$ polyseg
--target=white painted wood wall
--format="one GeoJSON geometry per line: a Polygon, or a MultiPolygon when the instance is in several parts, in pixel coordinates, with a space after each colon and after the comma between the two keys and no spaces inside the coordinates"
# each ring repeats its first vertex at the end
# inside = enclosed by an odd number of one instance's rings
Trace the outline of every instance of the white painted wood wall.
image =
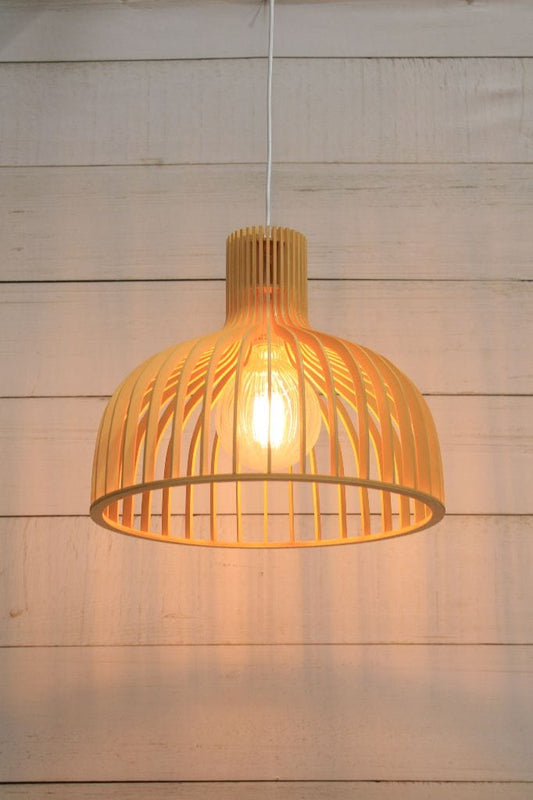
{"type": "Polygon", "coordinates": [[[310,239],[311,313],[315,324],[388,354],[421,387],[434,413],[443,445],[449,514],[440,528],[402,540],[312,552],[226,552],[162,546],[109,534],[88,520],[89,473],[95,432],[107,396],[131,368],[156,350],[219,325],[223,316],[224,237],[235,228],[263,221],[265,13],[256,0],[125,0],[3,0],[0,4],[0,196],[1,345],[0,432],[1,664],[0,797],[248,800],[522,800],[533,797],[533,510],[532,465],[533,405],[533,3],[529,0],[350,0],[278,3],[275,77],[274,222],[301,229],[310,239]]]}

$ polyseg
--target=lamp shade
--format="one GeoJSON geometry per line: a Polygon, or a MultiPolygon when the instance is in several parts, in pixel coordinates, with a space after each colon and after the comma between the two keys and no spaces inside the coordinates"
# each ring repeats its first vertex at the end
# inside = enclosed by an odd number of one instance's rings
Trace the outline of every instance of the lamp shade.
{"type": "Polygon", "coordinates": [[[436,430],[427,404],[412,382],[381,354],[312,328],[307,318],[306,241],[303,235],[290,229],[253,227],[234,232],[227,240],[226,323],[220,331],[171,347],[147,360],[130,374],[111,397],[101,423],[94,458],[91,515],[96,522],[116,531],[166,542],[235,547],[298,547],[364,542],[417,531],[436,523],[444,515],[442,467],[436,430]]]}

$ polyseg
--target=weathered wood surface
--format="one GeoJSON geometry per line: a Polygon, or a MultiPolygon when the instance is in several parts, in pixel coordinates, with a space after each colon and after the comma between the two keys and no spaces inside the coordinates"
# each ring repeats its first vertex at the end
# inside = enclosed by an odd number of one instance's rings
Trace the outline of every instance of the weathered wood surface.
{"type": "MultiPolygon", "coordinates": [[[[0,464],[0,483],[4,488],[0,515],[85,515],[88,509],[90,477],[95,437],[106,400],[97,398],[54,398],[48,399],[0,399],[0,445],[3,455],[0,464]]],[[[533,397],[465,396],[428,397],[439,433],[443,453],[447,508],[449,512],[459,514],[533,514],[533,495],[531,491],[531,471],[533,455],[533,397]]]]}
{"type": "Polygon", "coordinates": [[[286,782],[282,781],[264,782],[252,782],[144,783],[66,784],[0,785],[0,797],[7,799],[14,798],[25,798],[29,800],[145,800],[148,796],[153,800],[245,800],[339,800],[531,800],[532,783],[523,782],[501,783],[494,782],[460,783],[451,782],[367,781],[318,781],[286,782]]]}
{"type": "MultiPolygon", "coordinates": [[[[223,282],[193,282],[154,282],[47,284],[9,284],[2,287],[0,323],[2,387],[0,393],[5,396],[34,395],[111,395],[123,378],[144,359],[177,342],[200,336],[223,326],[225,311],[225,287],[223,282]]],[[[485,282],[373,281],[319,281],[309,283],[310,316],[313,326],[366,346],[389,357],[426,393],[533,393],[533,373],[530,368],[533,333],[533,283],[505,281],[485,282]]]]}
{"type": "Polygon", "coordinates": [[[484,780],[489,773],[492,780],[533,780],[533,647],[514,646],[287,646],[28,648],[2,648],[0,655],[3,683],[0,775],[3,780],[226,780],[484,780]]]}
{"type": "MultiPolygon", "coordinates": [[[[273,180],[273,221],[303,231],[309,239],[309,273],[311,277],[460,279],[533,277],[533,165],[464,164],[458,165],[384,165],[308,164],[275,166],[273,180]]],[[[7,280],[162,278],[208,278],[224,276],[224,240],[232,230],[264,220],[264,167],[257,165],[200,165],[192,166],[121,167],[5,168],[0,173],[0,279],[7,280]]]]}
{"type": "MultiPolygon", "coordinates": [[[[204,783],[0,785],[0,797],[139,800],[145,797],[232,800],[523,800],[533,792],[533,658],[529,575],[532,516],[450,516],[434,531],[368,547],[292,553],[242,553],[159,546],[105,532],[77,514],[86,514],[93,443],[104,399],[0,400],[0,514],[21,515],[0,520],[0,675],[0,781],[197,780],[204,783]]],[[[277,0],[276,53],[288,57],[275,63],[275,162],[274,185],[274,219],[309,235],[313,320],[390,355],[427,392],[530,392],[531,285],[512,280],[532,278],[533,59],[533,6],[529,0],[353,0],[302,4],[277,0]],[[374,282],[327,282],[328,278],[374,278],[374,282]],[[482,279],[480,284],[438,282],[448,279],[482,279]],[[403,285],[391,278],[430,279],[403,285]]],[[[263,219],[264,89],[265,11],[254,1],[5,0],[0,5],[0,184],[0,281],[223,277],[224,238],[231,230],[263,219]],[[43,60],[95,63],[9,63],[43,60]]],[[[128,367],[173,340],[214,327],[223,314],[222,283],[2,286],[1,332],[2,394],[108,394],[128,367]]],[[[443,443],[449,511],[467,515],[532,514],[532,397],[428,397],[443,443]]]]}
{"type": "MultiPolygon", "coordinates": [[[[264,162],[265,122],[265,62],[261,59],[247,61],[216,60],[22,64],[0,64],[0,107],[11,109],[2,119],[2,166],[264,162]]],[[[500,59],[280,59],[276,61],[274,111],[277,119],[274,158],[280,162],[530,162],[533,154],[533,60],[520,58],[500,59]]]]}
{"type": "MultiPolygon", "coordinates": [[[[106,0],[96,3],[85,0],[24,0],[4,0],[0,6],[0,59],[4,61],[199,58],[263,56],[266,48],[266,14],[256,0],[241,2],[214,2],[210,0],[182,0],[178,3],[155,3],[136,0],[106,0]]],[[[277,0],[276,54],[284,56],[409,56],[487,56],[532,55],[533,10],[528,0],[486,0],[482,3],[462,0],[387,0],[377,3],[358,0],[297,4],[277,0]]]]}
{"type": "Polygon", "coordinates": [[[533,544],[533,517],[448,517],[432,531],[370,546],[292,552],[240,551],[157,545],[151,542],[123,537],[98,528],[87,518],[0,519],[0,559],[5,573],[0,588],[0,645],[151,645],[337,643],[385,643],[448,644],[483,643],[533,644],[532,632],[533,585],[530,578],[533,544]]]}

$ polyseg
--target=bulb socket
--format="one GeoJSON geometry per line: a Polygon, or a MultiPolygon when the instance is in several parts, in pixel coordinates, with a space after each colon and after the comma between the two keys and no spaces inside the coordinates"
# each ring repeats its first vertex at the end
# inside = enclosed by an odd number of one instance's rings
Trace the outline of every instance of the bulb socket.
{"type": "Polygon", "coordinates": [[[260,226],[236,230],[227,238],[226,263],[226,298],[227,322],[236,322],[243,318],[248,322],[271,315],[281,321],[307,322],[307,243],[304,235],[292,229],[279,227],[264,228],[260,226]]]}

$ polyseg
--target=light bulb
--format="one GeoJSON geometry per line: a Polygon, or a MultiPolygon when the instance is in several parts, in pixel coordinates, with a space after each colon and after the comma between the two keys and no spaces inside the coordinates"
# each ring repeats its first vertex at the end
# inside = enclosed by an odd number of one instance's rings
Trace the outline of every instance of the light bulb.
{"type": "MultiPolygon", "coordinates": [[[[241,464],[255,471],[265,472],[268,464],[268,447],[270,438],[271,465],[272,471],[280,471],[300,461],[300,440],[303,423],[305,427],[305,448],[307,453],[313,448],[319,436],[321,423],[320,407],[316,394],[306,381],[304,382],[305,400],[305,420],[302,420],[298,374],[290,362],[285,347],[278,344],[270,344],[270,393],[268,373],[269,362],[267,342],[255,343],[242,370],[241,383],[237,401],[237,433],[238,451],[241,464]]],[[[235,377],[223,390],[216,407],[215,424],[221,444],[228,453],[233,452],[233,433],[235,402],[235,377]]]]}

